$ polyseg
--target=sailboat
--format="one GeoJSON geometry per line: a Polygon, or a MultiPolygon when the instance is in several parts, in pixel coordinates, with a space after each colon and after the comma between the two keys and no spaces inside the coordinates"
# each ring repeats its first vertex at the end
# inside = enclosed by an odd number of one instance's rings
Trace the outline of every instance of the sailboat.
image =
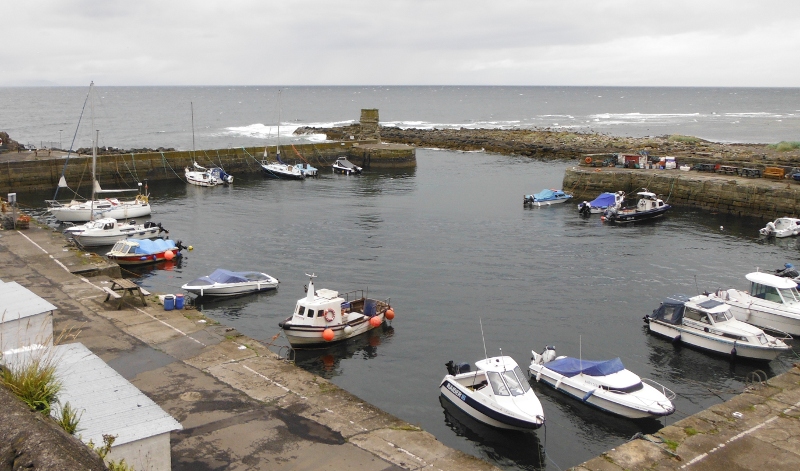
{"type": "MultiPolygon", "coordinates": [[[[149,198],[146,185],[144,194],[142,190],[142,183],[138,183],[138,189],[102,190],[96,178],[97,143],[99,136],[99,131],[95,130],[95,134],[92,144],[92,195],[90,201],[78,201],[74,200],[64,203],[54,200],[46,200],[48,211],[58,220],[64,222],[86,222],[99,217],[119,219],[125,219],[143,217],[151,214],[151,208],[149,204],[149,198]],[[116,194],[138,190],[139,194],[132,200],[120,200],[113,197],[98,199],[97,195],[108,194],[116,194]]],[[[91,125],[94,130],[94,107],[93,82],[91,82],[89,94],[91,101],[91,125]]],[[[63,174],[58,184],[58,188],[69,188],[63,174]]]]}
{"type": "Polygon", "coordinates": [[[277,131],[278,142],[276,148],[276,162],[267,162],[268,154],[266,146],[264,152],[264,159],[260,163],[263,173],[267,176],[278,178],[292,179],[301,180],[305,179],[307,175],[300,166],[287,164],[281,160],[280,135],[280,124],[281,114],[280,99],[281,95],[279,90],[278,119],[277,131]]]}
{"type": "Polygon", "coordinates": [[[193,109],[193,103],[191,103],[193,155],[193,165],[185,167],[185,177],[188,183],[200,186],[208,187],[233,183],[233,176],[228,174],[220,168],[216,167],[208,168],[200,166],[196,161],[195,139],[194,132],[193,109]]]}

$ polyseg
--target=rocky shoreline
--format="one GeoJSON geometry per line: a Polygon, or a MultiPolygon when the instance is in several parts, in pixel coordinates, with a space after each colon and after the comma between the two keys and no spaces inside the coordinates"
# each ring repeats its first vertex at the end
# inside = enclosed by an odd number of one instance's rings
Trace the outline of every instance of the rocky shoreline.
{"type": "MultiPolygon", "coordinates": [[[[737,162],[759,163],[766,166],[800,166],[800,147],[797,143],[765,144],[738,144],[716,143],[689,136],[675,135],[639,138],[614,136],[597,133],[586,133],[547,129],[403,129],[395,127],[380,127],[380,137],[383,142],[406,144],[421,147],[469,151],[483,150],[489,152],[510,155],[521,155],[551,160],[574,159],[586,154],[647,151],[650,155],[683,157],[689,160],[706,160],[718,163],[737,162]]],[[[349,140],[351,136],[360,136],[360,124],[355,124],[344,127],[328,128],[299,127],[295,134],[326,134],[328,140],[349,140]]]]}

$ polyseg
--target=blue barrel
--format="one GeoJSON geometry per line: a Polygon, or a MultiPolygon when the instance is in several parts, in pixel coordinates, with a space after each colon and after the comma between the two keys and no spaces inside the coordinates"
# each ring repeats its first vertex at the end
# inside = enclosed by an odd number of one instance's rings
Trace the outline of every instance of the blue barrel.
{"type": "Polygon", "coordinates": [[[176,294],[175,297],[175,309],[180,310],[184,309],[184,304],[185,300],[183,294],[176,294]]]}
{"type": "Polygon", "coordinates": [[[164,299],[164,308],[166,311],[173,310],[175,306],[175,296],[171,295],[166,295],[164,299]]]}

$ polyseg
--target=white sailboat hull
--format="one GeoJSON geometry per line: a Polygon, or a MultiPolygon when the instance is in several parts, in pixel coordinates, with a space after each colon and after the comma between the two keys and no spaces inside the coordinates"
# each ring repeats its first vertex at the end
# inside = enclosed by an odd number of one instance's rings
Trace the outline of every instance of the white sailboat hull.
{"type": "Polygon", "coordinates": [[[109,206],[105,201],[95,201],[94,207],[89,203],[78,203],[49,208],[49,212],[57,219],[63,222],[85,222],[91,220],[93,213],[95,218],[99,217],[112,218],[120,220],[140,218],[151,214],[151,208],[148,203],[132,202],[134,203],[123,202],[109,206]]]}

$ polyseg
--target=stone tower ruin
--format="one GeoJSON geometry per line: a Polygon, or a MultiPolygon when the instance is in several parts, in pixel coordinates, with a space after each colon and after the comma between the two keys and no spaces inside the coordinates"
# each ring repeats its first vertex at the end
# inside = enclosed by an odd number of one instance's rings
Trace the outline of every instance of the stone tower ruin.
{"type": "Polygon", "coordinates": [[[360,134],[358,138],[360,140],[371,140],[380,141],[379,120],[379,113],[378,109],[361,109],[360,126],[360,134]]]}

